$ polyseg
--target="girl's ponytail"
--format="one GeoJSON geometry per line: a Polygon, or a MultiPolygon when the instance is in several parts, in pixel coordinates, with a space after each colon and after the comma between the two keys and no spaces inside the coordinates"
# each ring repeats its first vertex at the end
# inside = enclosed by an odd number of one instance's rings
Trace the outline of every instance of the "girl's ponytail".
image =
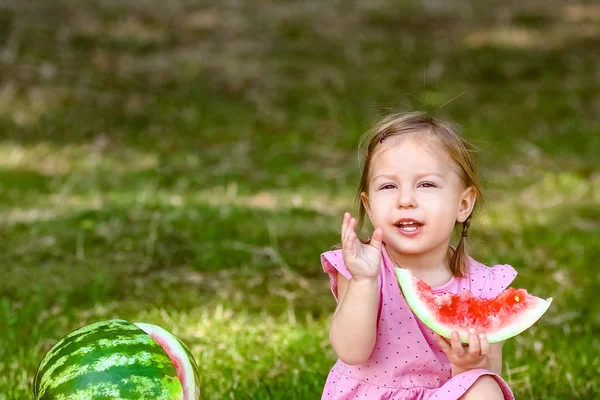
{"type": "Polygon", "coordinates": [[[464,273],[467,271],[466,265],[469,255],[466,246],[466,242],[468,235],[468,231],[471,221],[471,216],[470,214],[463,223],[462,231],[460,240],[452,257],[450,267],[453,276],[460,277],[464,277],[464,273]]]}

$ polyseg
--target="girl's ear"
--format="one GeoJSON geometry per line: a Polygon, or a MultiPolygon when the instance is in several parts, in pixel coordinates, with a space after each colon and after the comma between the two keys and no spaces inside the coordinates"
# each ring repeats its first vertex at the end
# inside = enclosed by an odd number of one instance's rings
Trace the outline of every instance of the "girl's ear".
{"type": "Polygon", "coordinates": [[[464,222],[472,212],[476,202],[477,196],[477,192],[475,187],[471,186],[464,190],[461,196],[461,200],[459,206],[458,214],[456,220],[460,223],[464,222]]]}
{"type": "Polygon", "coordinates": [[[361,192],[361,194],[360,196],[362,204],[365,209],[370,221],[372,222],[371,213],[367,194],[365,192],[361,192]]]}

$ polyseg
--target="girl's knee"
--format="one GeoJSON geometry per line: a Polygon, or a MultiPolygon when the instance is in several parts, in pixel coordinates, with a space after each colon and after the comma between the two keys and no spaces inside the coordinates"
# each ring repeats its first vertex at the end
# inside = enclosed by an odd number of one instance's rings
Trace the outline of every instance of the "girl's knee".
{"type": "Polygon", "coordinates": [[[496,379],[489,375],[480,376],[460,399],[461,400],[504,400],[504,395],[502,390],[496,379]]]}

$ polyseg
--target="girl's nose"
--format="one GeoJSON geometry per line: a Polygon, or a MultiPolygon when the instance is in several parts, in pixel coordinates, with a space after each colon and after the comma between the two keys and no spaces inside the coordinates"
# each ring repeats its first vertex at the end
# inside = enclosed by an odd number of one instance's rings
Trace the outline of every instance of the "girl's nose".
{"type": "Polygon", "coordinates": [[[416,206],[416,202],[414,196],[414,192],[410,190],[399,190],[398,192],[397,205],[398,208],[413,208],[416,206]]]}

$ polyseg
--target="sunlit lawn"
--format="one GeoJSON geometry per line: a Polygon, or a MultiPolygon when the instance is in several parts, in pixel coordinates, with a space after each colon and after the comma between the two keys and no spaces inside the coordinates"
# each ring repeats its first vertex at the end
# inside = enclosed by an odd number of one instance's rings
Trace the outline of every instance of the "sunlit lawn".
{"type": "Polygon", "coordinates": [[[600,9],[592,5],[500,8],[469,1],[455,7],[425,8],[390,1],[349,6],[325,1],[234,3],[197,8],[175,1],[168,13],[158,3],[139,6],[89,0],[81,3],[59,2],[51,10],[36,0],[14,9],[0,7],[0,42],[7,45],[0,73],[0,248],[3,276],[0,291],[0,399],[27,399],[38,361],[61,336],[85,324],[115,317],[160,324],[189,344],[201,368],[203,399],[317,399],[335,356],[328,343],[328,322],[335,305],[319,263],[319,254],[337,243],[342,212],[351,209],[358,173],[355,144],[374,116],[389,109],[426,109],[458,121],[481,150],[480,157],[488,204],[472,225],[471,253],[485,264],[509,263],[520,272],[514,284],[542,297],[555,297],[550,311],[537,325],[504,345],[504,374],[519,399],[589,399],[598,396],[600,307],[595,295],[600,291],[599,208],[600,90],[598,29],[600,9]]]}

